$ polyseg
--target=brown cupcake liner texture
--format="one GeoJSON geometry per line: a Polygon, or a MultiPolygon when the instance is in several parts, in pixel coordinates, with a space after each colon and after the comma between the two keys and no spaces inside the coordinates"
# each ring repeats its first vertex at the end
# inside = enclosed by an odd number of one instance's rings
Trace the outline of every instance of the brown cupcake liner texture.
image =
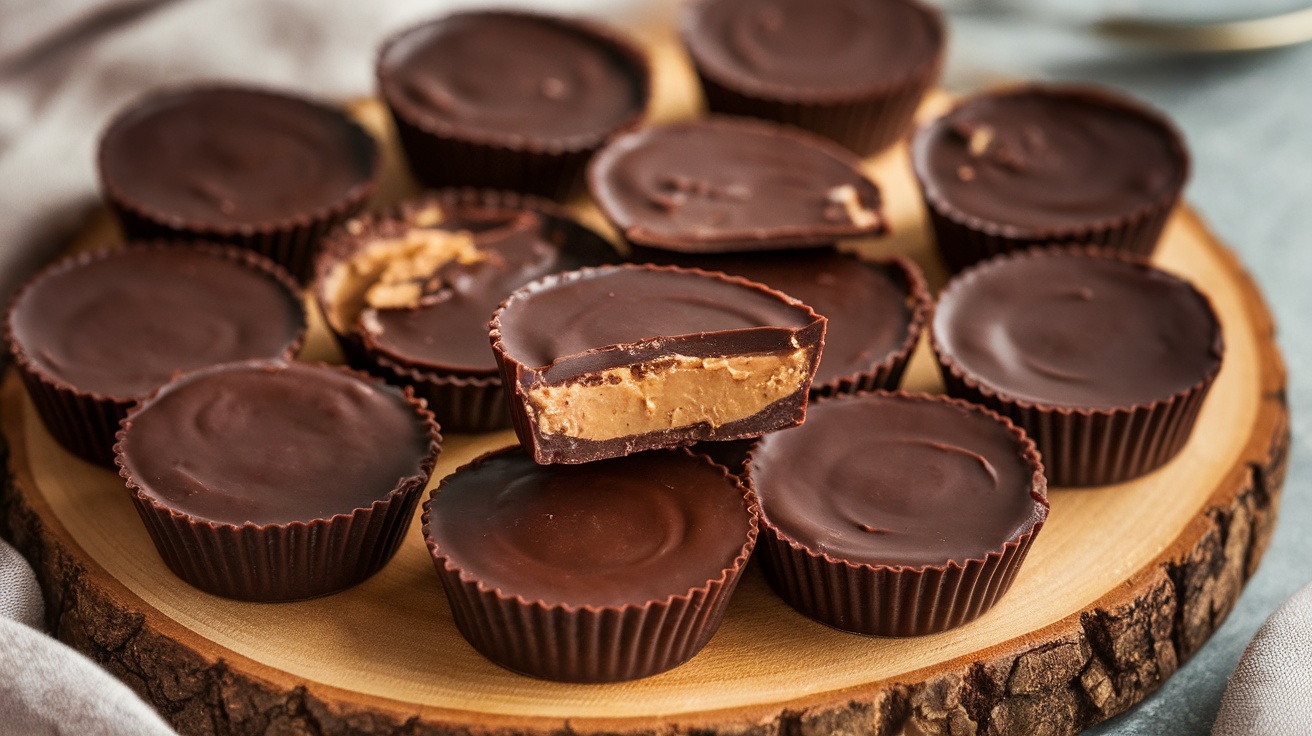
{"type": "Polygon", "coordinates": [[[949,210],[944,209],[925,193],[928,217],[935,239],[938,252],[949,273],[957,273],[972,265],[1001,254],[1047,245],[1089,245],[1148,258],[1155,250],[1165,227],[1178,201],[1178,196],[1157,202],[1154,207],[1105,226],[1061,232],[1051,231],[1031,235],[1009,234],[1009,228],[967,220],[949,210]]]}
{"type": "Polygon", "coordinates": [[[460,432],[488,432],[511,428],[512,422],[501,376],[466,376],[444,375],[401,365],[385,356],[374,356],[375,375],[394,385],[411,387],[417,397],[425,400],[440,425],[449,431],[460,432]]]}
{"type": "MultiPolygon", "coordinates": [[[[1046,521],[1049,509],[1043,464],[1038,451],[1022,429],[990,410],[974,407],[993,416],[1018,438],[1024,458],[1033,471],[1030,493],[1036,504],[1027,527],[981,558],[948,561],[945,565],[916,567],[854,563],[811,550],[784,534],[763,514],[760,519],[761,539],[757,549],[769,584],[790,606],[812,619],[844,631],[882,637],[903,637],[933,634],[968,623],[985,613],[1008,591],[1034,540],[1046,521]]],[[[922,394],[947,403],[966,405],[962,400],[922,394]]],[[[893,395],[916,396],[902,390],[893,395]]],[[[750,468],[746,479],[751,484],[750,468]]]]}
{"type": "MultiPolygon", "coordinates": [[[[930,329],[930,345],[948,394],[991,409],[1023,428],[1040,449],[1050,486],[1087,487],[1120,483],[1146,474],[1169,462],[1185,446],[1206,397],[1220,370],[1221,360],[1199,381],[1175,394],[1147,403],[1109,409],[1074,408],[1041,404],[1012,398],[987,386],[967,374],[942,347],[930,329]]],[[[1095,247],[1058,246],[1028,248],[1027,253],[1039,253],[1052,249],[1117,259],[1152,266],[1144,257],[1095,247]]],[[[1026,257],[1020,250],[1016,254],[1001,257],[1026,257]]]]}
{"type": "MultiPolygon", "coordinates": [[[[1063,227],[1033,228],[992,221],[963,212],[950,202],[924,175],[919,164],[919,142],[937,121],[930,121],[919,127],[913,137],[911,154],[913,171],[926,208],[938,251],[950,274],[995,255],[1040,245],[1063,244],[1091,245],[1147,257],[1155,250],[1168,220],[1179,201],[1190,170],[1190,158],[1181,133],[1166,116],[1135,100],[1094,87],[1027,85],[982,94],[978,97],[1006,96],[1038,90],[1080,99],[1092,99],[1153,121],[1169,136],[1183,168],[1178,187],[1166,190],[1134,211],[1118,216],[1063,227]]],[[[968,98],[959,102],[953,111],[972,102],[975,98],[968,98]]]]}
{"type": "Polygon", "coordinates": [[[941,53],[931,66],[907,80],[898,88],[864,99],[844,101],[793,101],[756,96],[736,90],[716,79],[705,68],[697,67],[697,73],[709,111],[713,113],[758,118],[801,128],[832,140],[862,156],[871,156],[887,149],[907,136],[913,126],[915,114],[924,96],[938,76],[941,65],[941,53]]]}
{"type": "MultiPolygon", "coordinates": [[[[323,236],[333,227],[361,211],[379,187],[382,173],[382,158],[377,141],[359,124],[342,112],[343,118],[361,134],[372,150],[373,166],[368,176],[336,202],[313,212],[290,212],[281,220],[255,224],[210,225],[158,211],[147,203],[136,201],[113,185],[104,174],[103,152],[97,159],[102,191],[128,240],[197,240],[230,244],[253,251],[282,266],[300,283],[307,283],[313,276],[314,259],[323,236]]],[[[275,96],[287,96],[287,93],[246,86],[216,84],[211,86],[221,89],[232,88],[275,96]]],[[[306,103],[328,107],[325,103],[307,99],[306,103]]],[[[191,88],[178,86],[178,92],[191,88]]],[[[153,94],[169,93],[168,89],[153,94]]],[[[203,90],[206,84],[195,88],[203,90]]]]}
{"type": "Polygon", "coordinates": [[[1055,486],[1084,487],[1118,483],[1144,475],[1165,464],[1184,447],[1216,374],[1170,397],[1144,405],[1112,410],[1073,409],[1039,405],[1002,396],[966,376],[954,362],[942,355],[935,343],[935,352],[948,393],[992,409],[1025,429],[1035,442],[1044,460],[1050,484],[1055,486]]]}
{"type": "Polygon", "coordinates": [[[1037,522],[1032,531],[1006,543],[1000,553],[991,553],[984,559],[921,569],[847,564],[813,554],[779,535],[767,522],[762,524],[761,558],[769,581],[780,597],[805,616],[840,630],[882,637],[903,637],[933,634],[968,623],[990,609],[1009,589],[1043,521],[1037,522]]]}
{"type": "Polygon", "coordinates": [[[457,130],[432,120],[403,99],[389,93],[381,62],[390,47],[413,32],[437,21],[429,21],[403,30],[386,40],[380,48],[376,70],[380,94],[388,108],[411,173],[428,188],[470,187],[516,191],[563,201],[580,187],[586,162],[610,138],[639,126],[651,105],[652,87],[650,63],[639,45],[616,30],[602,24],[579,18],[566,18],[527,11],[493,10],[468,12],[462,15],[485,15],[530,18],[586,35],[602,44],[631,67],[642,90],[642,103],[630,117],[608,132],[575,140],[535,140],[530,137],[479,133],[457,130]]]}
{"type": "MultiPolygon", "coordinates": [[[[907,136],[913,126],[915,114],[927,92],[937,80],[942,69],[946,33],[941,15],[936,9],[912,0],[906,3],[922,11],[933,23],[939,39],[939,46],[934,55],[902,78],[863,90],[847,93],[797,92],[787,96],[783,90],[747,90],[719,77],[714,70],[701,63],[686,41],[683,46],[688,49],[710,113],[760,118],[798,127],[828,138],[862,156],[869,156],[883,151],[907,136]]],[[[689,10],[696,5],[691,4],[684,14],[683,32],[686,39],[694,14],[689,10]]]]}
{"type": "MultiPolygon", "coordinates": [[[[344,590],[369,578],[388,563],[402,543],[441,450],[441,433],[430,412],[410,391],[402,393],[429,430],[429,453],[420,466],[420,475],[400,479],[396,486],[371,505],[327,518],[268,525],[218,523],[186,515],[145,494],[127,468],[117,444],[115,461],[136,509],[165,565],[184,582],[209,593],[238,600],[261,602],[285,602],[319,597],[344,590]]],[[[131,412],[118,436],[120,444],[131,421],[131,412]]],[[[333,368],[370,380],[357,372],[339,366],[333,368]]],[[[134,406],[133,413],[149,402],[148,398],[134,406]]]]}
{"type": "MultiPolygon", "coordinates": [[[[115,397],[82,390],[46,373],[32,361],[13,333],[11,320],[6,320],[6,338],[18,372],[39,416],[50,435],[63,447],[78,457],[106,468],[114,467],[114,446],[120,422],[141,397],[115,397]]],[[[265,273],[284,287],[299,306],[304,303],[300,287],[282,267],[262,256],[229,245],[197,242],[149,241],[109,247],[59,260],[42,270],[27,283],[32,284],[46,276],[109,256],[123,248],[184,248],[213,253],[248,265],[265,273]]],[[[281,355],[267,357],[291,360],[302,347],[306,329],[303,318],[301,332],[281,355]]],[[[10,311],[26,291],[25,285],[10,303],[10,311]]]]}
{"type": "MultiPolygon", "coordinates": [[[[695,656],[714,635],[755,545],[758,533],[757,510],[754,494],[726,469],[724,476],[742,490],[752,522],[741,552],[719,577],[683,593],[657,600],[618,606],[586,606],[548,605],[540,601],[530,601],[489,587],[451,564],[443,557],[429,534],[432,498],[442,491],[440,485],[424,504],[422,518],[424,536],[459,631],[475,649],[496,664],[522,674],[556,681],[586,683],[620,682],[651,676],[678,666],[695,656]]],[[[465,467],[475,467],[501,450],[477,458],[465,467]]]]}

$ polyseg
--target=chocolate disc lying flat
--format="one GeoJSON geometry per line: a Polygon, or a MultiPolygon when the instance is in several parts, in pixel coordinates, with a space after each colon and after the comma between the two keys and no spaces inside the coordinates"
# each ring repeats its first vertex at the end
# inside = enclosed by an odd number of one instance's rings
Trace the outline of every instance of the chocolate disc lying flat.
{"type": "Polygon", "coordinates": [[[739,251],[829,244],[837,238],[880,233],[885,230],[878,188],[858,171],[859,159],[829,141],[795,130],[758,122],[726,118],[712,118],[649,128],[617,137],[595,156],[588,171],[589,189],[603,212],[630,242],[648,247],[687,252],[739,251]]]}
{"type": "Polygon", "coordinates": [[[1028,87],[970,98],[950,112],[922,128],[913,139],[912,160],[927,197],[953,217],[979,220],[990,228],[1015,235],[1062,234],[1071,230],[1086,231],[1091,225],[1130,217],[1176,199],[1188,172],[1188,158],[1178,132],[1164,117],[1131,101],[1092,89],[1028,87]]]}
{"type": "Polygon", "coordinates": [[[428,475],[423,466],[431,461],[429,427],[399,391],[335,368],[299,363],[264,362],[229,365],[192,374],[170,384],[127,418],[119,449],[122,465],[141,493],[168,508],[192,518],[230,525],[279,525],[325,519],[371,506],[393,492],[405,478],[428,475]]]}
{"type": "Polygon", "coordinates": [[[100,142],[100,170],[103,184],[114,201],[178,228],[211,228],[225,232],[327,215],[372,186],[379,155],[372,137],[340,110],[296,97],[261,90],[232,87],[195,87],[161,92],[141,100],[114,120],[100,142]]]}
{"type": "Polygon", "coordinates": [[[990,261],[962,274],[944,290],[933,321],[934,340],[941,354],[974,382],[1011,399],[1047,406],[1093,409],[1127,408],[1163,400],[1188,389],[1218,371],[1223,348],[1220,326],[1206,298],[1188,283],[1148,264],[1067,249],[1044,253],[1038,252],[990,261]]]}
{"type": "Polygon", "coordinates": [[[801,303],[752,282],[694,270],[645,266],[619,266],[580,270],[540,280],[511,295],[493,317],[491,337],[506,386],[513,389],[512,414],[520,439],[539,462],[584,462],[659,447],[671,447],[707,439],[736,439],[799,423],[804,416],[806,397],[822,346],[825,320],[801,303]]]}

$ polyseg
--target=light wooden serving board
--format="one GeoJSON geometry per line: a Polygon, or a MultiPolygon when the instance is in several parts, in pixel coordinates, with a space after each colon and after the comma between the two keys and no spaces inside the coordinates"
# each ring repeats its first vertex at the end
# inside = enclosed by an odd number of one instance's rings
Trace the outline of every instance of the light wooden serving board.
{"type": "MultiPolygon", "coordinates": [[[[499,668],[479,656],[456,631],[416,522],[392,563],[365,584],[328,598],[289,604],[247,604],[202,594],[174,577],[160,561],[117,476],[77,460],[51,441],[11,371],[0,395],[0,427],[9,450],[10,477],[0,502],[10,539],[34,562],[47,594],[50,623],[59,637],[92,656],[151,701],[184,733],[684,733],[1028,733],[1068,733],[1119,712],[1154,691],[1219,625],[1259,561],[1273,528],[1289,439],[1284,372],[1263,298],[1235,258],[1186,207],[1172,219],[1155,261],[1199,285],[1220,312],[1227,348],[1224,366],[1187,447],[1168,467],[1129,484],[1085,490],[1053,489],[1051,515],[1010,591],[993,610],[969,625],[937,635],[903,640],[866,638],[826,628],[793,611],[770,591],[755,565],[749,568],[719,631],[699,656],[671,672],[632,683],[584,686],[537,681],[499,668]]],[[[942,281],[903,149],[870,161],[869,172],[882,187],[895,236],[853,246],[869,253],[905,252],[923,265],[936,288],[942,281]]],[[[658,120],[695,113],[692,77],[672,43],[655,42],[658,120]]],[[[378,205],[411,191],[381,106],[364,100],[351,109],[387,142],[389,172],[378,205]]],[[[511,432],[447,437],[434,481],[484,451],[514,442],[511,432]]],[[[922,343],[904,383],[910,389],[941,390],[931,358],[922,343]]],[[[103,212],[74,247],[114,241],[118,235],[103,212]]],[[[340,359],[318,322],[303,358],[340,359]]],[[[579,200],[574,209],[588,223],[604,227],[589,203],[579,200]]],[[[947,103],[938,95],[921,112],[928,116],[947,103]]]]}

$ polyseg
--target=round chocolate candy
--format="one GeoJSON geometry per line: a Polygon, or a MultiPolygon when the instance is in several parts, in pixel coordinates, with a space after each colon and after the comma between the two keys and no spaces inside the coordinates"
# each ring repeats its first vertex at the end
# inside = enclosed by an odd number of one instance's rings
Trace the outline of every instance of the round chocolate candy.
{"type": "Polygon", "coordinates": [[[70,257],[43,270],[25,285],[11,305],[7,323],[9,342],[26,386],[47,428],[62,445],[82,457],[107,466],[112,460],[114,435],[127,408],[179,373],[216,364],[258,358],[291,358],[299,347],[307,324],[300,290],[282,268],[255,254],[235,247],[174,243],[137,244],[70,257]]]}
{"type": "Polygon", "coordinates": [[[762,4],[753,0],[702,0],[685,5],[680,34],[696,68],[712,112],[757,117],[798,126],[835,140],[863,155],[884,149],[905,135],[922,96],[935,81],[941,68],[945,31],[939,11],[914,0],[785,0],[762,4]]]}
{"type": "Polygon", "coordinates": [[[803,427],[762,437],[750,455],[747,473],[761,504],[764,561],[771,584],[796,609],[831,626],[860,633],[890,636],[923,635],[959,625],[980,616],[1006,591],[1048,513],[1045,482],[1035,445],[1008,421],[985,409],[939,396],[874,392],[836,396],[815,402],[803,427]]]}
{"type": "Polygon", "coordinates": [[[1220,370],[1223,351],[1221,326],[1206,297],[1190,284],[1143,261],[1088,249],[1061,248],[1023,252],[986,261],[960,274],[943,290],[931,327],[931,341],[950,393],[988,405],[1024,427],[1037,442],[1053,485],[1094,485],[1116,482],[1146,473],[1171,459],[1184,445],[1200,406],[1220,370]]]}
{"type": "Polygon", "coordinates": [[[1034,86],[982,94],[965,100],[947,114],[921,127],[912,143],[912,163],[928,208],[941,255],[953,272],[996,253],[1036,244],[1067,243],[1091,244],[1150,255],[1189,175],[1189,158],[1178,130],[1162,115],[1131,99],[1095,88],[1034,86]]]}
{"type": "Polygon", "coordinates": [[[300,97],[262,89],[219,85],[178,88],[156,92],[132,104],[117,116],[101,137],[98,160],[102,188],[130,238],[184,237],[229,242],[260,252],[303,279],[308,277],[318,239],[330,227],[358,211],[377,187],[382,164],[374,138],[340,109],[300,97]]]}
{"type": "Polygon", "coordinates": [[[460,630],[473,646],[497,664],[535,677],[576,682],[608,682],[648,676],[677,666],[698,652],[713,635],[757,537],[753,499],[736,478],[701,456],[682,451],[656,451],[580,465],[540,465],[518,447],[484,455],[445,478],[424,507],[424,534],[460,630]]]}
{"type": "Polygon", "coordinates": [[[133,410],[124,421],[116,458],[138,509],[164,561],[179,577],[206,591],[243,600],[294,600],[328,594],[362,581],[382,567],[398,548],[439,453],[437,426],[423,404],[399,390],[336,367],[275,361],[228,364],[187,374],[170,383],[133,410]]]}

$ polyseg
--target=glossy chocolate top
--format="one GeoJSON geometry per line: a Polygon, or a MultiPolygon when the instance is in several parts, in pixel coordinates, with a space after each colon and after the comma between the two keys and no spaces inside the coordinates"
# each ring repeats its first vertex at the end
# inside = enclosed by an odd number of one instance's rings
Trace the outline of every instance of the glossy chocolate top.
{"type": "Polygon", "coordinates": [[[1148,264],[1098,256],[1077,250],[1029,253],[994,260],[962,273],[943,291],[933,322],[933,335],[941,354],[971,379],[997,394],[1041,405],[1095,409],[1126,408],[1163,399],[1183,391],[1219,369],[1223,348],[1220,326],[1206,298],[1187,283],[1148,264]]]}
{"type": "Polygon", "coordinates": [[[370,135],[342,111],[304,99],[266,91],[231,87],[201,87],[160,92],[138,102],[115,118],[100,142],[100,168],[103,185],[134,207],[184,227],[239,228],[243,226],[267,225],[322,214],[359,194],[361,188],[371,186],[378,160],[377,147],[370,135]]]}
{"type": "Polygon", "coordinates": [[[639,605],[681,595],[719,578],[732,567],[748,542],[752,521],[742,488],[721,468],[698,456],[680,451],[655,451],[578,465],[539,466],[519,448],[486,456],[445,479],[431,501],[428,537],[449,566],[503,594],[552,605],[601,606],[639,605]]]}
{"type": "Polygon", "coordinates": [[[148,498],[188,516],[224,524],[283,524],[326,519],[372,505],[398,487],[403,479],[426,475],[425,464],[431,454],[430,425],[400,391],[335,368],[307,364],[270,362],[230,365],[196,373],[168,385],[127,419],[119,457],[134,483],[148,498]]]}
{"type": "Polygon", "coordinates": [[[703,70],[732,86],[762,94],[777,94],[807,98],[843,93],[857,95],[905,80],[939,55],[943,45],[943,27],[935,11],[910,0],[775,0],[766,4],[757,0],[704,0],[689,5],[683,18],[682,35],[685,44],[703,70]]]}
{"type": "Polygon", "coordinates": [[[822,319],[804,305],[758,285],[698,271],[647,266],[612,266],[571,272],[537,281],[512,295],[499,313],[500,339],[508,357],[534,369],[551,366],[562,359],[613,346],[631,357],[648,345],[657,347],[675,337],[684,337],[679,347],[686,355],[699,357],[773,350],[792,333],[822,319]],[[752,346],[769,343],[769,348],[752,346]]]}
{"type": "Polygon", "coordinates": [[[420,305],[414,308],[367,310],[362,323],[370,333],[370,345],[400,364],[470,374],[496,375],[497,365],[488,342],[488,321],[501,302],[515,290],[536,279],[552,273],[619,261],[619,254],[600,237],[543,213],[466,207],[450,214],[436,227],[452,232],[467,231],[484,258],[472,263],[448,262],[430,277],[420,305]]]}
{"type": "Polygon", "coordinates": [[[237,249],[197,248],[183,245],[133,246],[66,261],[45,271],[26,287],[13,306],[9,321],[14,339],[27,358],[45,375],[81,391],[124,400],[143,396],[167,381],[174,374],[224,362],[260,358],[292,357],[286,353],[300,342],[306,323],[301,296],[287,276],[275,277],[272,264],[237,249]]]}
{"type": "Polygon", "coordinates": [[[504,11],[456,13],[405,31],[388,42],[380,54],[378,72],[383,94],[421,124],[475,138],[570,142],[594,142],[636,119],[645,107],[648,91],[647,73],[641,59],[613,34],[587,23],[546,16],[504,11]]]}
{"type": "Polygon", "coordinates": [[[659,258],[659,262],[727,273],[761,283],[797,299],[827,318],[824,349],[813,383],[817,387],[829,382],[868,371],[904,346],[916,304],[910,292],[906,271],[894,263],[867,261],[853,254],[826,248],[745,254],[732,254],[659,258]]]}
{"type": "Polygon", "coordinates": [[[884,232],[878,187],[859,173],[856,156],[825,140],[794,130],[759,122],[727,118],[712,118],[643,129],[617,137],[596,155],[589,167],[589,187],[600,208],[631,242],[652,247],[689,252],[736,251],[831,243],[835,238],[884,232]]]}
{"type": "Polygon", "coordinates": [[[1091,223],[1126,217],[1159,201],[1177,196],[1188,173],[1188,159],[1178,132],[1164,117],[1127,99],[1093,89],[1030,87],[971,98],[916,133],[912,148],[913,163],[928,195],[944,201],[949,209],[1000,226],[1045,232],[1084,227],[1091,223]]]}
{"type": "Polygon", "coordinates": [[[754,449],[748,467],[761,507],[763,521],[812,552],[856,564],[921,567],[982,558],[1046,517],[1046,505],[1033,497],[1045,492],[1041,474],[1036,480],[1036,454],[1027,458],[1019,433],[983,411],[960,402],[879,392],[813,402],[801,427],[766,435],[754,449]]]}

